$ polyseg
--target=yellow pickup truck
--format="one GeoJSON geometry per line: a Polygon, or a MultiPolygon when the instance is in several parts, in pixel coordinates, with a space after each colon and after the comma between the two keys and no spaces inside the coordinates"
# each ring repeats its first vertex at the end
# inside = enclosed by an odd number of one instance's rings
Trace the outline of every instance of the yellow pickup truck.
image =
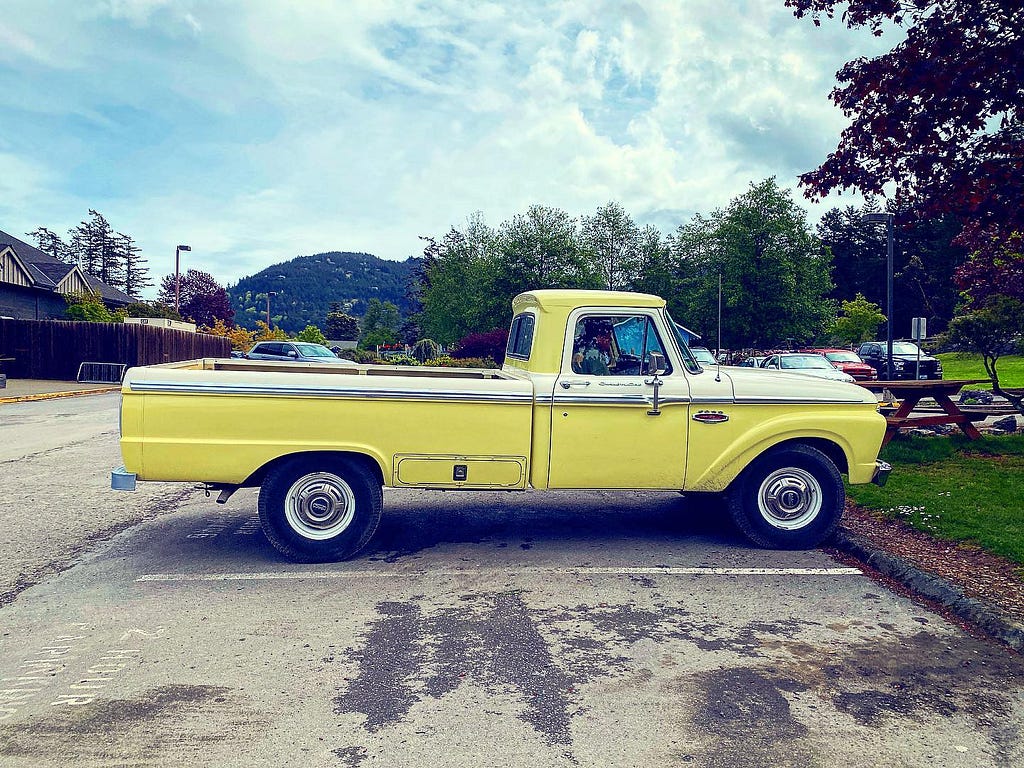
{"type": "Polygon", "coordinates": [[[505,362],[501,370],[351,365],[212,359],[134,368],[125,375],[122,388],[121,443],[124,465],[111,476],[114,488],[133,489],[137,480],[200,482],[219,492],[222,503],[238,487],[259,486],[258,514],[269,541],[289,559],[306,562],[351,558],[371,538],[382,513],[382,487],[480,490],[643,489],[726,494],[733,519],[752,542],[765,547],[802,548],[815,546],[836,528],[844,508],[843,472],[851,483],[884,482],[890,467],[877,459],[886,424],[874,395],[860,386],[773,371],[698,365],[660,297],[608,291],[538,290],[516,296],[505,362]]]}

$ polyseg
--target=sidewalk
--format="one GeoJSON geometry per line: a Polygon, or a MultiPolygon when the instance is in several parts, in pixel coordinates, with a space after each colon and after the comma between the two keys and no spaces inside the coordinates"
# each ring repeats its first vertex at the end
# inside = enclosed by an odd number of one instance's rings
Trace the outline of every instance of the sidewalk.
{"type": "Polygon", "coordinates": [[[120,389],[120,385],[79,383],[75,381],[42,380],[32,379],[12,379],[8,378],[5,388],[0,388],[0,404],[15,402],[19,402],[115,391],[120,389]]]}

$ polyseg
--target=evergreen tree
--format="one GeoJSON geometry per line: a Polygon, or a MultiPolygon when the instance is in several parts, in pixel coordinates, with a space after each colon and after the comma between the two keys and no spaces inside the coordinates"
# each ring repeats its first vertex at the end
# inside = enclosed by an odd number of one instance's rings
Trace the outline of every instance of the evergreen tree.
{"type": "Polygon", "coordinates": [[[143,290],[153,285],[145,259],[140,256],[141,251],[131,236],[121,233],[116,233],[114,240],[119,260],[123,268],[123,285],[120,286],[125,293],[133,297],[138,297],[143,290]]]}
{"type": "Polygon", "coordinates": [[[328,339],[336,341],[354,341],[359,339],[359,324],[356,318],[344,311],[344,304],[340,302],[332,302],[326,318],[325,332],[328,339]]]}
{"type": "Polygon", "coordinates": [[[68,244],[63,241],[60,236],[45,227],[39,227],[34,231],[26,235],[34,240],[38,249],[66,263],[75,264],[75,259],[70,250],[68,244]]]}

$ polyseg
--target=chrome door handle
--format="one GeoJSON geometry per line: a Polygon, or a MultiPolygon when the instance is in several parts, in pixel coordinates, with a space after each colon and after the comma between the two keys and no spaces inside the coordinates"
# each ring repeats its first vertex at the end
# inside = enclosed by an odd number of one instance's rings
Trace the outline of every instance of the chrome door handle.
{"type": "Polygon", "coordinates": [[[570,381],[564,380],[559,383],[563,389],[568,389],[573,386],[590,386],[591,381],[570,381]]]}

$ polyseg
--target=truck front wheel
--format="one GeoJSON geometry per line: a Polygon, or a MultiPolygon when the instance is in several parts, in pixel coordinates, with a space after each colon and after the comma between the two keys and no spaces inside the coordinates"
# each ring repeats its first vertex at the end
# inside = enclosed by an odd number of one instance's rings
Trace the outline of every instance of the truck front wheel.
{"type": "Polygon", "coordinates": [[[801,444],[792,444],[770,450],[751,463],[730,489],[727,497],[733,521],[750,541],[761,547],[784,549],[804,549],[816,547],[835,530],[841,518],[845,501],[845,493],[840,474],[834,463],[825,454],[813,447],[801,444]]]}
{"type": "Polygon", "coordinates": [[[310,459],[298,458],[283,462],[268,472],[260,488],[258,506],[260,520],[265,534],[274,547],[291,560],[298,562],[317,562],[346,559],[356,554],[371,538],[379,523],[382,509],[382,488],[374,474],[357,461],[339,457],[332,459],[310,459]]]}

